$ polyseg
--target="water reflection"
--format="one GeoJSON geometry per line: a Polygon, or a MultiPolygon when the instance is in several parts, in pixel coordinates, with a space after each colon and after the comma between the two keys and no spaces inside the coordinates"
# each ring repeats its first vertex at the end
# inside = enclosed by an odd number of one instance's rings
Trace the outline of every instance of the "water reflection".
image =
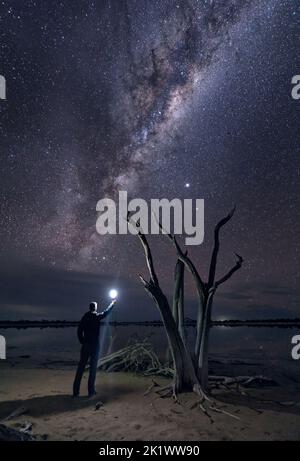
{"type": "MultiPolygon", "coordinates": [[[[268,368],[271,373],[278,372],[287,373],[296,379],[300,369],[300,361],[293,360],[291,356],[291,340],[293,336],[300,333],[298,329],[287,329],[272,327],[233,327],[215,326],[211,328],[210,341],[210,358],[212,363],[224,361],[237,364],[244,361],[260,370],[268,368]]],[[[8,362],[27,364],[31,366],[45,366],[57,363],[66,366],[73,366],[79,355],[80,346],[77,341],[76,328],[56,328],[42,329],[30,328],[21,330],[9,329],[0,331],[7,339],[7,358],[8,362]]],[[[135,338],[148,338],[159,356],[164,360],[167,344],[164,329],[160,327],[138,326],[109,326],[102,328],[101,354],[104,355],[108,352],[122,348],[135,338]]],[[[193,342],[195,331],[194,327],[187,327],[189,342],[193,342]]]]}

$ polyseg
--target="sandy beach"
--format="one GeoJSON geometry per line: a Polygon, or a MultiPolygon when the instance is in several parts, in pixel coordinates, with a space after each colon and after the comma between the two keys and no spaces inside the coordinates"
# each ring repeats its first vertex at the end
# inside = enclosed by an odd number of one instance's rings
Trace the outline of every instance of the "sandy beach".
{"type": "MultiPolygon", "coordinates": [[[[0,420],[4,419],[14,411],[22,407],[25,413],[5,421],[7,426],[17,429],[27,423],[32,424],[32,434],[43,440],[140,440],[144,441],[159,440],[184,440],[191,441],[214,440],[300,440],[300,403],[292,404],[290,391],[285,393],[282,388],[278,388],[259,390],[251,389],[250,397],[233,390],[229,392],[219,391],[215,395],[220,407],[238,417],[237,419],[222,414],[212,413],[212,421],[197,408],[193,408],[198,398],[191,393],[180,395],[180,404],[175,403],[170,399],[162,399],[154,392],[144,396],[153,379],[129,373],[109,373],[99,372],[97,378],[97,395],[91,399],[86,398],[86,374],[83,379],[82,396],[74,400],[70,394],[74,373],[74,369],[47,368],[49,369],[14,366],[2,363],[0,370],[1,375],[0,386],[0,420]]],[[[155,378],[160,385],[168,382],[164,379],[155,378]]]]}

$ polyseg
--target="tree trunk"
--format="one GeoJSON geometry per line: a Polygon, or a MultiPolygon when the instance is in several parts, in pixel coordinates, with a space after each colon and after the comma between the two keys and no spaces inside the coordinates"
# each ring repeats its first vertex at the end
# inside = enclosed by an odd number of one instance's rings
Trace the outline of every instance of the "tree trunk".
{"type": "Polygon", "coordinates": [[[204,314],[204,308],[202,299],[201,299],[199,293],[198,295],[198,311],[197,318],[196,331],[195,350],[194,348],[195,363],[197,363],[200,351],[201,340],[203,332],[204,314]]]}
{"type": "Polygon", "coordinates": [[[177,323],[179,332],[182,339],[186,345],[186,337],[184,323],[184,267],[184,263],[178,259],[176,266],[176,275],[175,288],[178,284],[178,289],[176,293],[176,299],[174,299],[175,309],[177,313],[177,323]]]}
{"type": "Polygon", "coordinates": [[[146,283],[145,287],[154,300],[160,312],[167,335],[168,340],[174,363],[175,375],[175,379],[174,386],[175,392],[180,392],[183,390],[190,390],[194,388],[194,386],[199,384],[195,371],[193,362],[190,354],[180,335],[167,300],[159,286],[154,286],[150,283],[146,283]]]}
{"type": "MultiPolygon", "coordinates": [[[[174,319],[182,339],[185,344],[186,337],[185,339],[184,322],[184,264],[178,259],[175,267],[174,276],[174,286],[173,297],[172,310],[174,319]]],[[[171,351],[169,345],[166,352],[166,359],[168,363],[171,359],[171,351]]]]}
{"type": "Polygon", "coordinates": [[[183,263],[179,260],[178,259],[175,267],[174,278],[174,285],[173,302],[172,306],[173,316],[176,324],[178,327],[179,321],[179,310],[178,308],[181,291],[182,281],[183,271],[183,267],[182,269],[183,263]]]}
{"type": "Polygon", "coordinates": [[[208,347],[209,341],[210,325],[209,323],[204,325],[204,327],[202,337],[198,363],[198,378],[201,385],[205,392],[208,388],[208,347]]]}
{"type": "Polygon", "coordinates": [[[198,367],[197,374],[202,388],[205,392],[208,388],[208,354],[209,338],[211,323],[211,314],[213,299],[213,291],[209,295],[205,305],[205,311],[203,325],[199,354],[198,359],[198,367]]]}

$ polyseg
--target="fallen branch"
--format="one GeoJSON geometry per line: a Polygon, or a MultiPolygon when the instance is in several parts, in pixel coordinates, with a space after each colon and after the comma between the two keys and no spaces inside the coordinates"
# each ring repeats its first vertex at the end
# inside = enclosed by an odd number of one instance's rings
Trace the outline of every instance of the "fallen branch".
{"type": "Polygon", "coordinates": [[[210,386],[215,388],[221,386],[219,385],[229,388],[230,386],[237,385],[247,388],[254,387],[258,387],[277,386],[277,383],[271,379],[261,375],[255,376],[239,376],[235,377],[217,376],[209,376],[209,380],[210,386]]]}
{"type": "Polygon", "coordinates": [[[153,350],[151,344],[144,342],[136,342],[118,351],[101,358],[98,362],[98,368],[109,372],[128,371],[140,373],[146,376],[153,376],[174,377],[174,370],[167,365],[163,365],[153,350]]]}
{"type": "Polygon", "coordinates": [[[159,386],[158,382],[157,384],[153,379],[152,382],[152,383],[148,388],[144,394],[144,396],[146,396],[151,393],[151,392],[154,388],[159,386]]]}
{"type": "Polygon", "coordinates": [[[0,441],[34,441],[36,438],[27,432],[16,430],[2,424],[0,424],[0,441]]]}

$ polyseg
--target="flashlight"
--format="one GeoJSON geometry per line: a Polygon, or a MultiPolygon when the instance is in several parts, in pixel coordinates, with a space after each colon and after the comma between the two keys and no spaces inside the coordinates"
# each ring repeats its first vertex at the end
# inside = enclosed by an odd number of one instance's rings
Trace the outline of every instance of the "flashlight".
{"type": "Polygon", "coordinates": [[[109,297],[112,299],[116,299],[118,295],[118,291],[115,289],[111,289],[109,292],[109,297]]]}

